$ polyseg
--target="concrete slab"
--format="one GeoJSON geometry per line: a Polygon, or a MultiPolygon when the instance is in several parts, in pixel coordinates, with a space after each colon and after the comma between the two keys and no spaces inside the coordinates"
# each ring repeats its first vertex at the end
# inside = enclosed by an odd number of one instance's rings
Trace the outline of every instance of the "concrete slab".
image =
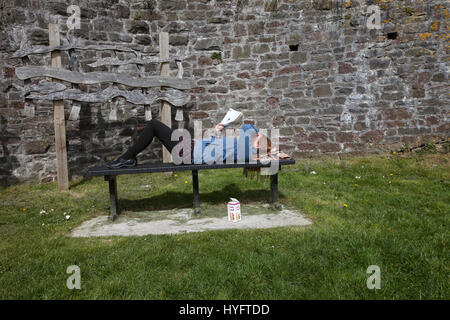
{"type": "Polygon", "coordinates": [[[175,234],[194,232],[201,232],[211,230],[238,229],[267,228],[289,226],[307,226],[313,224],[310,220],[306,218],[299,212],[295,210],[285,208],[281,211],[272,210],[269,205],[242,205],[242,220],[237,222],[229,222],[227,218],[226,208],[221,207],[211,208],[207,210],[202,209],[202,214],[199,216],[195,216],[192,209],[178,209],[158,211],[138,212],[124,212],[113,222],[108,220],[106,216],[100,216],[85,222],[73,230],[70,236],[75,237],[125,236],[142,236],[146,235],[175,234]]]}

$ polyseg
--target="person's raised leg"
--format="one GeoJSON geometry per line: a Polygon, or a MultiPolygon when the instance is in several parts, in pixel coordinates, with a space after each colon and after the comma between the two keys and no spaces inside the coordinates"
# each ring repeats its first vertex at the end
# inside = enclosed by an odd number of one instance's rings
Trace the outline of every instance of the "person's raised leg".
{"type": "Polygon", "coordinates": [[[168,150],[170,153],[173,148],[179,141],[171,141],[171,138],[173,130],[166,125],[160,121],[153,119],[148,122],[148,123],[139,137],[135,143],[129,148],[125,154],[130,157],[134,157],[142,151],[153,141],[154,137],[157,137],[168,150]]]}
{"type": "Polygon", "coordinates": [[[157,137],[170,152],[173,148],[178,142],[176,141],[171,141],[172,129],[158,120],[152,119],[147,124],[143,131],[140,135],[137,140],[125,153],[115,160],[107,164],[108,167],[113,168],[117,168],[131,166],[135,166],[137,162],[136,156],[142,151],[153,141],[154,137],[157,137]]]}

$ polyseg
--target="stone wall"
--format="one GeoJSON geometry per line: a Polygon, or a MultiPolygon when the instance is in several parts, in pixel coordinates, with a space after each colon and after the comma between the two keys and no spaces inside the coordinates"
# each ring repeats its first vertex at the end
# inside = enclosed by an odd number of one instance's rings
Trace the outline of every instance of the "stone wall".
{"type": "MultiPolygon", "coordinates": [[[[54,142],[53,109],[51,102],[21,99],[16,88],[25,84],[15,77],[15,67],[27,65],[50,65],[49,54],[14,60],[11,55],[20,48],[28,46],[48,45],[48,22],[60,23],[63,41],[82,45],[97,44],[112,44],[132,47],[144,53],[159,54],[158,33],[163,30],[170,33],[171,54],[185,55],[184,76],[196,78],[196,87],[191,90],[191,103],[184,108],[188,128],[196,118],[202,120],[204,128],[212,125],[221,119],[229,107],[243,111],[246,118],[261,128],[279,128],[281,149],[297,157],[321,154],[363,153],[393,150],[404,144],[415,145],[438,139],[448,139],[450,129],[448,72],[449,60],[449,14],[448,1],[412,1],[378,0],[374,1],[310,0],[94,0],[52,1],[30,0],[2,0],[0,6],[1,13],[0,28],[0,181],[3,185],[26,181],[56,181],[56,159],[54,142]],[[67,33],[67,7],[70,3],[81,7],[81,29],[67,33]],[[381,12],[381,29],[371,29],[366,25],[372,13],[367,11],[369,5],[377,5],[381,12]]],[[[136,138],[145,125],[143,107],[124,103],[120,104],[118,121],[108,121],[109,106],[83,103],[79,120],[66,122],[69,169],[71,178],[85,175],[88,166],[101,164],[123,152],[136,138]]],[[[113,52],[76,51],[78,71],[95,71],[138,72],[131,68],[92,68],[86,65],[113,52]]],[[[161,161],[161,148],[157,142],[139,156],[139,161],[161,161]]],[[[159,72],[159,66],[151,65],[144,70],[153,76],[159,72]]],[[[64,68],[69,68],[70,58],[67,54],[63,56],[64,68]]],[[[154,119],[158,117],[159,104],[152,106],[154,119]]],[[[72,102],[66,102],[66,120],[70,112],[72,102]]],[[[92,86],[83,90],[98,90],[103,87],[92,86]]]]}

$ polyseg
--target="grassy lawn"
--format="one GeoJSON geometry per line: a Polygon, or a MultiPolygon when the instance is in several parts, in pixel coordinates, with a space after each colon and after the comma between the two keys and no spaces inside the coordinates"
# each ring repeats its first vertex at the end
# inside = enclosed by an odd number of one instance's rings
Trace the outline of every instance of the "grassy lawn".
{"type": "MultiPolygon", "coordinates": [[[[354,157],[343,160],[331,159],[298,160],[297,165],[284,168],[279,177],[281,203],[298,209],[314,222],[311,226],[264,229],[216,231],[188,234],[133,237],[83,238],[66,237],[71,229],[96,216],[109,214],[107,182],[100,178],[71,182],[70,192],[58,192],[56,183],[11,186],[0,190],[0,299],[313,299],[449,299],[449,268],[450,154],[410,154],[366,157],[354,157]],[[381,290],[370,290],[366,287],[367,267],[377,264],[381,270],[381,290]],[[68,290],[66,268],[77,264],[81,270],[81,290],[68,290]]],[[[136,212],[147,210],[192,207],[192,185],[189,171],[171,177],[161,174],[120,176],[118,180],[119,203],[122,208],[136,212]]],[[[269,181],[243,178],[241,170],[200,171],[199,176],[202,205],[222,208],[230,196],[238,198],[244,207],[250,203],[262,203],[269,199],[269,181]]]]}

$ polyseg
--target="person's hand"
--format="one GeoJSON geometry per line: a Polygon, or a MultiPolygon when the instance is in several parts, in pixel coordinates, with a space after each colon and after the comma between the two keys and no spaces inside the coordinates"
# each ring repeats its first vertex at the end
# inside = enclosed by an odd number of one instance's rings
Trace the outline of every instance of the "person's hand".
{"type": "Polygon", "coordinates": [[[260,149],[260,144],[261,136],[262,135],[258,134],[254,137],[253,146],[254,147],[256,148],[254,149],[260,149]]]}
{"type": "Polygon", "coordinates": [[[220,123],[215,126],[215,130],[218,132],[220,132],[224,129],[224,125],[220,123]]]}

